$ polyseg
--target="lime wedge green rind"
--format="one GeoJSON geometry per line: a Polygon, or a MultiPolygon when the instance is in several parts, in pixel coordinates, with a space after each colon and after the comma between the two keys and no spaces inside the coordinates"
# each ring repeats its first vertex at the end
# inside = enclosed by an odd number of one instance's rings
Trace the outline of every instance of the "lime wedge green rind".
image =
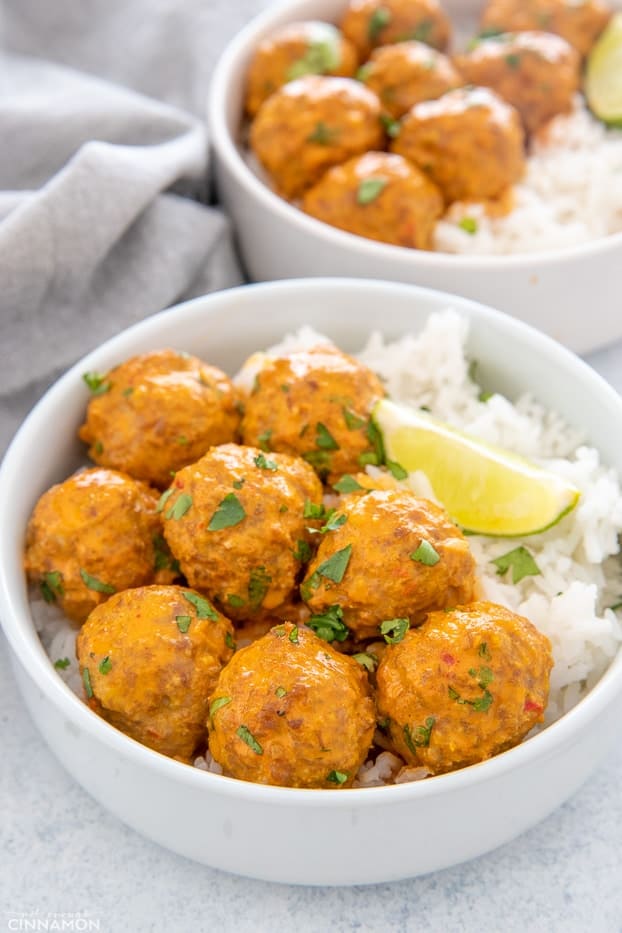
{"type": "Polygon", "coordinates": [[[613,16],[608,25],[592,49],[587,61],[585,80],[585,95],[592,111],[599,119],[613,126],[622,126],[622,11],[613,16]]]}
{"type": "Polygon", "coordinates": [[[387,458],[401,464],[408,472],[423,471],[434,489],[434,495],[460,527],[469,533],[492,536],[515,537],[539,534],[556,524],[578,504],[580,491],[560,477],[511,452],[488,444],[455,429],[420,411],[383,399],[374,410],[373,417],[383,437],[387,458]]]}

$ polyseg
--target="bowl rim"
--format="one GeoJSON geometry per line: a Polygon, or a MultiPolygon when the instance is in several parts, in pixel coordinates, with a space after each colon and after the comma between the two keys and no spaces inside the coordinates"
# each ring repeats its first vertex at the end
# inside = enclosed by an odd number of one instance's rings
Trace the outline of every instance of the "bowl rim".
{"type": "Polygon", "coordinates": [[[232,38],[223,51],[212,74],[207,101],[208,140],[217,155],[232,173],[239,186],[265,209],[309,236],[323,239],[334,248],[357,252],[363,261],[368,255],[390,263],[414,265],[422,269],[450,271],[455,268],[502,271],[504,267],[536,269],[545,266],[585,259],[622,248],[622,231],[594,239],[582,244],[539,251],[500,255],[469,255],[420,250],[383,243],[341,230],[306,214],[281,197],[259,178],[246,163],[228,127],[226,111],[232,81],[247,64],[248,57],[259,41],[270,29],[287,22],[295,22],[298,11],[305,11],[317,0],[280,0],[255,17],[232,38]]]}
{"type": "MultiPolygon", "coordinates": [[[[136,767],[151,769],[161,776],[228,797],[280,806],[371,807],[401,803],[440,795],[492,780],[550,755],[571,742],[622,695],[622,647],[589,693],[573,708],[541,732],[521,744],[486,761],[429,780],[386,786],[340,790],[300,789],[256,784],[207,772],[173,760],[138,743],[100,718],[59,677],[42,645],[31,619],[21,618],[20,601],[28,602],[24,574],[10,576],[7,558],[15,548],[10,529],[0,523],[0,620],[15,658],[27,676],[70,723],[136,767]]],[[[73,393],[84,371],[98,366],[98,360],[118,348],[126,353],[125,344],[136,336],[156,338],[162,322],[167,321],[200,317],[204,323],[225,304],[234,305],[241,292],[249,299],[279,291],[295,293],[301,289],[321,294],[330,288],[352,296],[352,291],[373,289],[435,300],[441,308],[450,305],[507,332],[508,338],[527,331],[535,352],[572,365],[603,400],[613,401],[622,414],[622,399],[608,383],[579,358],[547,336],[521,322],[474,301],[427,288],[395,282],[346,278],[294,279],[239,287],[196,298],[153,315],[120,332],[77,361],[44,395],[23,422],[0,465],[0,515],[14,483],[18,483],[39,424],[66,394],[73,393]]]]}

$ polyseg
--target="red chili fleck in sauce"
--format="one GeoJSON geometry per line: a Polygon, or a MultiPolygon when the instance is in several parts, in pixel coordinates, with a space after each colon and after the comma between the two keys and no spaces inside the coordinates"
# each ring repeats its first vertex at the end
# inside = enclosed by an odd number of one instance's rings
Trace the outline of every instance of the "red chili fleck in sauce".
{"type": "Polygon", "coordinates": [[[539,704],[527,697],[524,704],[524,712],[535,712],[542,713],[544,708],[539,704]]]}
{"type": "Polygon", "coordinates": [[[451,654],[447,653],[443,653],[441,656],[441,661],[448,665],[454,665],[456,662],[455,658],[451,654]]]}

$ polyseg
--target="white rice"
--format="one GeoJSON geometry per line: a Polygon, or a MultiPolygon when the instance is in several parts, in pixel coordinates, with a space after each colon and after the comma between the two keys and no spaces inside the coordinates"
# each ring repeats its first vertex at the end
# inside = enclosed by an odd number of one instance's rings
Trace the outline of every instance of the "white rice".
{"type": "Polygon", "coordinates": [[[435,247],[438,251],[474,255],[498,255],[541,251],[575,246],[622,231],[622,130],[608,128],[591,115],[581,95],[576,96],[574,112],[556,117],[532,143],[524,180],[514,188],[514,205],[510,214],[497,218],[488,217],[483,204],[454,204],[436,228],[435,247]],[[472,218],[478,227],[473,235],[458,226],[464,218],[472,218]]]}
{"type": "MultiPolygon", "coordinates": [[[[373,335],[358,357],[380,375],[392,399],[418,407],[426,405],[435,416],[476,436],[527,457],[572,482],[582,493],[578,507],[547,532],[520,540],[471,536],[469,542],[478,566],[484,596],[529,618],[551,640],[554,660],[545,724],[551,723],[575,705],[598,680],[615,655],[622,641],[622,622],[609,607],[622,598],[622,566],[619,555],[622,526],[622,498],[619,478],[613,469],[601,464],[598,451],[583,444],[579,433],[527,394],[513,403],[498,394],[480,402],[480,389],[469,375],[469,362],[464,353],[468,323],[451,309],[431,316],[423,332],[387,344],[379,334],[373,335]],[[524,543],[542,572],[516,584],[498,575],[491,560],[524,543]]],[[[68,658],[71,664],[59,674],[80,697],[82,689],[75,653],[75,631],[55,606],[46,605],[34,594],[32,600],[33,615],[50,660],[68,658]]],[[[355,786],[371,786],[425,778],[423,769],[404,768],[402,760],[386,751],[362,765],[355,786]]],[[[305,328],[259,355],[237,375],[237,382],[249,385],[266,357],[327,340],[309,328],[305,328]]],[[[404,482],[419,495],[435,497],[426,475],[414,473],[404,482]]],[[[222,773],[208,753],[194,761],[197,768],[222,773]]],[[[367,467],[372,476],[378,468],[367,467]]]]}

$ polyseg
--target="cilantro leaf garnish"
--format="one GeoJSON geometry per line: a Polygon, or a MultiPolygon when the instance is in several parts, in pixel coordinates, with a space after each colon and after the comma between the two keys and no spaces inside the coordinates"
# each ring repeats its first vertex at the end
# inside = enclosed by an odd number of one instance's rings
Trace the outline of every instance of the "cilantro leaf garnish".
{"type": "Polygon", "coordinates": [[[408,618],[397,618],[383,621],[379,626],[380,632],[384,637],[385,641],[389,644],[396,644],[402,641],[410,627],[410,622],[408,618]]]}
{"type": "Polygon", "coordinates": [[[54,663],[54,668],[58,670],[64,670],[68,668],[71,662],[69,658],[66,657],[61,659],[57,659],[54,663]]]}
{"type": "Polygon", "coordinates": [[[313,593],[321,584],[321,578],[318,572],[314,571],[309,578],[302,583],[300,587],[300,592],[303,600],[308,601],[311,597],[313,593]]]}
{"type": "Polygon", "coordinates": [[[304,539],[298,539],[296,549],[293,553],[294,558],[304,563],[309,561],[312,553],[309,545],[304,539]]]}
{"type": "Polygon", "coordinates": [[[215,699],[210,703],[209,710],[209,715],[212,719],[214,715],[220,708],[232,702],[232,698],[228,696],[222,696],[215,699]]]}
{"type": "Polygon", "coordinates": [[[373,12],[368,21],[368,37],[373,44],[378,40],[380,32],[391,22],[392,16],[390,9],[379,7],[373,12]]]}
{"type": "Polygon", "coordinates": [[[384,463],[385,459],[385,453],[382,435],[378,428],[372,419],[370,419],[367,426],[366,433],[368,439],[372,445],[375,457],[375,464],[380,465],[384,463]]]}
{"type": "Polygon", "coordinates": [[[266,452],[270,452],[271,448],[270,441],[272,434],[272,428],[263,432],[258,436],[257,441],[258,446],[262,451],[266,452]]]}
{"type": "Polygon", "coordinates": [[[491,660],[491,655],[488,646],[486,642],[482,642],[479,646],[478,651],[478,655],[486,660],[491,660]]]}
{"type": "Polygon", "coordinates": [[[84,372],[82,378],[85,383],[93,395],[97,396],[105,393],[109,391],[111,387],[111,383],[108,381],[106,376],[94,371],[84,372]]]}
{"type": "Polygon", "coordinates": [[[82,673],[82,678],[87,698],[89,699],[93,697],[93,692],[91,680],[90,675],[88,668],[83,668],[82,673]]]}
{"type": "Polygon", "coordinates": [[[272,577],[267,572],[263,565],[254,569],[250,572],[248,588],[248,598],[250,606],[254,609],[258,608],[262,603],[272,581],[272,577]]]}
{"type": "Polygon", "coordinates": [[[225,635],[225,644],[227,648],[235,650],[236,646],[235,641],[231,632],[227,631],[225,635]]]}
{"type": "Polygon", "coordinates": [[[323,121],[319,121],[312,132],[308,136],[306,141],[320,145],[330,145],[338,134],[338,130],[327,126],[323,121]]]}
{"type": "Polygon", "coordinates": [[[80,568],[80,575],[85,585],[90,589],[97,592],[105,594],[112,594],[117,591],[113,585],[106,583],[91,575],[83,568],[80,568]]]}
{"type": "Polygon", "coordinates": [[[294,644],[299,644],[299,636],[298,638],[299,632],[298,628],[295,624],[290,632],[288,637],[290,642],[294,644]]]}
{"type": "Polygon", "coordinates": [[[321,563],[317,569],[319,575],[336,583],[340,583],[344,577],[352,552],[352,545],[350,544],[334,553],[331,557],[321,563]]]}
{"type": "Polygon", "coordinates": [[[478,223],[476,219],[469,216],[465,216],[459,221],[458,226],[462,230],[470,235],[476,234],[478,229],[478,223]]]}
{"type": "Polygon", "coordinates": [[[435,717],[427,717],[423,726],[418,726],[411,730],[408,724],[403,727],[404,740],[411,753],[416,754],[417,748],[422,748],[429,747],[431,734],[435,721],[435,717]]]}
{"type": "Polygon", "coordinates": [[[187,615],[180,615],[176,617],[176,623],[180,633],[185,634],[188,632],[192,620],[191,616],[187,615]]]}
{"type": "Polygon", "coordinates": [[[497,568],[497,575],[504,575],[511,567],[512,573],[512,583],[517,584],[524,578],[528,576],[540,575],[541,572],[530,552],[522,545],[491,561],[497,568]]]}
{"type": "Polygon", "coordinates": [[[61,571],[51,571],[43,574],[43,579],[40,584],[40,590],[45,602],[50,603],[55,602],[57,596],[64,596],[63,577],[61,571]]]}
{"type": "Polygon", "coordinates": [[[235,594],[228,594],[226,598],[228,603],[235,608],[242,608],[245,604],[245,600],[241,597],[235,594]]]}
{"type": "Polygon", "coordinates": [[[397,480],[405,480],[408,476],[408,472],[399,463],[390,460],[386,460],[386,465],[389,470],[393,476],[397,480]]]}
{"type": "Polygon", "coordinates": [[[216,611],[208,600],[198,594],[188,590],[183,592],[183,596],[189,603],[195,607],[198,619],[207,619],[211,621],[217,621],[219,617],[216,611]]]}
{"type": "Polygon", "coordinates": [[[287,81],[291,81],[309,74],[326,74],[339,66],[340,58],[338,44],[332,41],[316,41],[310,43],[303,57],[294,62],[286,74],[287,81]]]}
{"type": "Polygon", "coordinates": [[[327,776],[326,780],[329,782],[340,786],[347,782],[349,775],[348,773],[342,772],[336,770],[332,770],[327,776]]]}
{"type": "Polygon", "coordinates": [[[333,605],[324,613],[311,616],[306,625],[313,630],[319,638],[328,642],[336,641],[341,642],[345,641],[350,634],[349,630],[343,621],[343,610],[341,606],[337,605],[333,605]]]}
{"type": "Polygon", "coordinates": [[[173,557],[164,538],[160,533],[153,536],[154,558],[154,568],[156,571],[169,569],[175,573],[180,573],[179,562],[173,557]]]}
{"type": "Polygon", "coordinates": [[[320,529],[321,534],[336,530],[342,526],[347,522],[347,515],[343,514],[336,514],[336,510],[332,509],[327,515],[327,519],[324,525],[320,529]]]}
{"type": "Polygon", "coordinates": [[[345,423],[349,431],[358,430],[366,427],[366,419],[360,417],[353,412],[347,407],[343,405],[342,410],[345,423]]]}
{"type": "Polygon", "coordinates": [[[254,463],[258,468],[270,471],[278,471],[278,466],[273,460],[267,459],[263,453],[261,453],[254,458],[254,463]]]}
{"type": "Polygon", "coordinates": [[[316,443],[317,447],[326,450],[340,450],[339,445],[327,428],[323,423],[319,422],[316,425],[316,443]]]}
{"type": "Polygon", "coordinates": [[[401,122],[398,120],[393,118],[387,114],[381,114],[380,119],[388,136],[392,139],[396,138],[399,136],[401,129],[401,122]]]}
{"type": "Polygon", "coordinates": [[[262,755],[263,753],[263,748],[254,736],[253,736],[248,727],[242,724],[238,728],[235,734],[257,754],[262,755]]]}
{"type": "Polygon", "coordinates": [[[373,673],[377,667],[378,661],[376,657],[367,652],[360,652],[352,655],[353,659],[368,671],[368,672],[373,673]]]}
{"type": "Polygon", "coordinates": [[[168,510],[165,516],[167,520],[180,520],[189,510],[193,503],[192,496],[186,493],[182,493],[168,510]]]}
{"type": "Polygon", "coordinates": [[[112,668],[112,663],[110,660],[109,656],[105,656],[102,660],[98,666],[98,669],[101,674],[104,675],[108,674],[112,668]]]}
{"type": "Polygon", "coordinates": [[[509,68],[514,71],[520,68],[521,62],[521,56],[517,54],[509,54],[505,57],[505,61],[509,68]]]}
{"type": "Polygon", "coordinates": [[[387,179],[375,178],[362,179],[358,186],[356,199],[358,204],[364,206],[376,200],[388,184],[387,179]]]}
{"type": "Polygon", "coordinates": [[[357,491],[365,491],[365,488],[359,484],[353,476],[346,474],[340,478],[337,482],[333,484],[333,489],[342,494],[351,493],[357,491]]]}
{"type": "Polygon", "coordinates": [[[309,500],[306,499],[303,510],[303,518],[308,519],[325,519],[327,515],[326,509],[323,504],[316,504],[309,500]]]}
{"type": "Polygon", "coordinates": [[[440,561],[440,556],[431,543],[424,539],[422,539],[420,545],[414,552],[410,554],[410,559],[416,562],[429,566],[434,566],[440,561]]]}
{"type": "Polygon", "coordinates": [[[229,493],[223,499],[214,513],[208,525],[208,531],[217,531],[237,525],[245,519],[246,513],[237,496],[233,493],[229,493]]]}
{"type": "Polygon", "coordinates": [[[284,697],[287,693],[287,691],[283,686],[279,686],[274,690],[275,694],[279,699],[284,697]]]}

